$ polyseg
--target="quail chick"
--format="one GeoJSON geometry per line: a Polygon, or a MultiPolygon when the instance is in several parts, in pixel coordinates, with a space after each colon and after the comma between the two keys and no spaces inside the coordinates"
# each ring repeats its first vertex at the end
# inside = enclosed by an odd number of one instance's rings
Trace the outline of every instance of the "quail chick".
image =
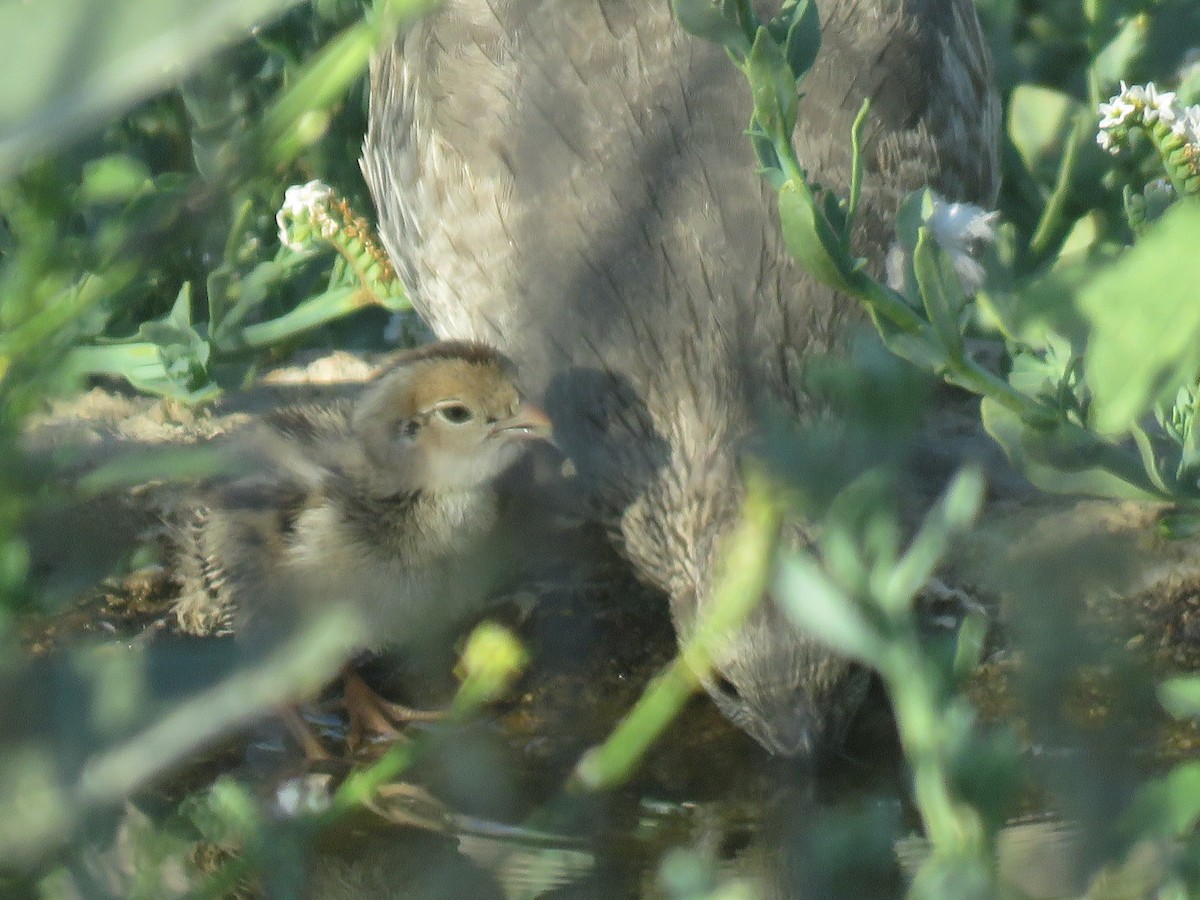
{"type": "MultiPolygon", "coordinates": [[[[382,221],[384,240],[420,312],[439,335],[492,342],[515,359],[531,392],[554,416],[557,441],[573,462],[586,500],[642,579],[664,590],[681,640],[710,604],[715,560],[741,509],[739,459],[763,409],[785,409],[803,418],[821,411],[803,387],[806,361],[841,349],[863,316],[856,303],[816,283],[788,256],[744,131],[751,104],[745,83],[722,49],[688,35],[673,21],[669,3],[603,0],[567,6],[547,0],[452,0],[379,55],[372,72],[370,125],[361,162],[382,221]]],[[[845,193],[850,181],[850,126],[865,97],[873,101],[864,139],[864,177],[853,249],[880,272],[898,203],[909,191],[930,183],[947,198],[989,205],[998,189],[997,108],[984,41],[970,0],[821,0],[822,45],[806,81],[794,138],[799,157],[814,180],[845,193]]],[[[800,754],[838,743],[863,694],[866,676],[793,627],[766,601],[728,648],[705,686],[723,712],[773,753],[800,754]]]]}
{"type": "MultiPolygon", "coordinates": [[[[285,631],[315,605],[345,604],[354,611],[358,629],[344,635],[346,661],[359,651],[398,647],[418,649],[482,607],[490,587],[488,543],[500,512],[495,480],[520,454],[528,441],[550,437],[550,422],[539,409],[520,400],[511,363],[502,355],[480,344],[443,341],[409,352],[365,388],[359,398],[323,406],[284,408],[268,416],[251,442],[255,471],[214,489],[193,508],[179,535],[179,567],[184,586],[174,612],[181,630],[191,633],[233,632],[255,639],[285,631]]],[[[363,713],[370,722],[378,722],[377,709],[363,713]]],[[[349,682],[359,696],[365,685],[349,682]]]]}

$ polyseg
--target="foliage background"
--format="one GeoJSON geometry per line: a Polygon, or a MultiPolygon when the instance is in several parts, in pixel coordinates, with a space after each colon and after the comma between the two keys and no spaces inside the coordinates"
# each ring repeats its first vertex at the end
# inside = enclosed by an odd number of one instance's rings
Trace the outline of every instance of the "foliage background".
{"type": "MultiPolygon", "coordinates": [[[[126,378],[133,386],[186,403],[208,401],[301,347],[379,349],[390,313],[404,308],[403,297],[380,296],[347,306],[343,289],[351,278],[341,256],[279,250],[274,217],[287,186],[319,178],[336,187],[361,213],[371,207],[356,164],[365,122],[364,51],[422,5],[341,0],[200,5],[129,0],[103,5],[63,1],[0,9],[0,27],[12,50],[0,64],[7,96],[0,108],[0,626],[6,711],[42,672],[27,657],[19,624],[32,613],[58,614],[76,598],[50,589],[33,569],[25,522],[70,500],[59,460],[31,459],[19,449],[22,423],[54,396],[79,390],[95,376],[126,378]]],[[[1114,160],[1095,145],[1096,106],[1121,82],[1159,81],[1178,89],[1182,103],[1200,103],[1200,9],[1187,0],[979,0],[1005,105],[1002,267],[1012,292],[1079,317],[1072,280],[1045,283],[1049,272],[1072,270],[1084,281],[1133,242],[1121,190],[1155,177],[1157,160],[1146,145],[1114,160]]],[[[79,766],[153,723],[153,716],[130,716],[117,735],[82,727],[68,736],[11,728],[0,786],[0,807],[11,812],[0,839],[8,874],[0,887],[51,897],[72,881],[71,839],[84,840],[80,816],[103,834],[112,798],[92,804],[77,791],[79,766]]],[[[1055,809],[1085,822],[1120,815],[1124,824],[1093,841],[1085,858],[1089,871],[1129,871],[1146,836],[1169,836],[1163,859],[1129,895],[1185,896],[1199,890],[1194,833],[1200,798],[1196,768],[1179,768],[1158,782],[1108,759],[1072,771],[1055,809]]],[[[279,896],[295,890],[293,870],[317,820],[304,822],[270,850],[274,827],[241,789],[228,784],[176,815],[208,835],[234,829],[279,896]]],[[[1006,735],[961,743],[949,779],[959,798],[998,823],[1013,811],[1021,777],[1052,780],[1006,735]]],[[[1062,692],[1082,667],[1124,674],[1127,663],[1090,649],[1095,642],[1069,612],[1057,613],[1048,575],[1018,588],[1027,601],[1016,610],[1060,638],[1047,648],[1030,627],[1029,658],[1045,663],[1059,647],[1081,648],[1038,688],[1062,692]]],[[[99,704],[130,704],[144,672],[83,651],[53,685],[72,722],[88,721],[99,704]]],[[[711,875],[699,855],[662,861],[661,890],[679,897],[741,890],[711,875]]],[[[974,880],[950,863],[916,883],[926,896],[960,896],[974,880]]],[[[176,833],[145,824],[138,853],[167,859],[182,845],[176,833]]],[[[1122,703],[1153,702],[1154,681],[1141,669],[1128,676],[1122,703]]],[[[1184,321],[1194,279],[1154,311],[1184,321]]],[[[1150,339],[1121,353],[1170,366],[1150,339]]],[[[134,892],[150,897],[163,888],[148,864],[134,892]]],[[[1179,264],[1167,247],[1133,279],[1179,264]]],[[[1138,317],[1138,297],[1126,296],[1117,312],[1123,322],[1138,317]]],[[[112,565],[82,568],[76,583],[98,582],[112,565]]],[[[1194,221],[1172,247],[1196,246],[1200,237],[1194,221]]],[[[1156,402],[1149,379],[1135,405],[1142,413],[1156,402]]],[[[1095,753],[1085,739],[1068,732],[1075,753],[1095,753]]],[[[1196,712],[1184,684],[1179,710],[1196,712]]],[[[946,687],[957,703],[966,695],[961,683],[946,687]]],[[[846,834],[876,827],[856,819],[846,834]]],[[[1063,563],[1048,555],[1046,574],[1063,563]]]]}

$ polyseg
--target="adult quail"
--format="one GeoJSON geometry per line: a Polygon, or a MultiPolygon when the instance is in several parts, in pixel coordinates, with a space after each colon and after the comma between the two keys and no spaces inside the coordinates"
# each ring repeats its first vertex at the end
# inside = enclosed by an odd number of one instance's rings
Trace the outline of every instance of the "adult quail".
{"type": "MultiPolygon", "coordinates": [[[[281,409],[267,416],[241,455],[256,461],[252,471],[210,489],[193,504],[179,535],[179,569],[184,586],[174,611],[181,630],[194,634],[232,631],[252,639],[274,639],[302,620],[307,607],[347,604],[357,624],[343,635],[346,662],[359,651],[398,647],[418,649],[483,607],[492,584],[490,541],[500,509],[495,479],[519,457],[527,440],[549,438],[550,422],[539,409],[520,400],[511,362],[483,344],[443,341],[406,353],[351,401],[281,409]]],[[[347,691],[367,704],[360,712],[367,723],[378,726],[383,708],[352,678],[347,691]]]]}
{"type": "MultiPolygon", "coordinates": [[[[537,0],[451,0],[380,54],[372,68],[370,124],[361,162],[380,216],[384,240],[419,310],[438,335],[493,342],[517,361],[527,390],[553,415],[559,445],[572,459],[587,500],[641,578],[665,591],[681,639],[711,601],[715,558],[740,509],[739,457],[762,409],[784,407],[804,418],[818,406],[798,385],[807,359],[840,350],[861,316],[854,302],[814,282],[787,254],[744,132],[751,107],[747,87],[722,50],[682,32],[665,1],[595,0],[567,5],[537,0]]],[[[865,168],[854,250],[880,272],[897,204],[909,191],[930,183],[945,197],[988,205],[997,193],[997,107],[983,38],[970,0],[820,0],[823,46],[804,88],[794,139],[799,157],[814,180],[844,193],[849,183],[851,124],[865,96],[873,101],[865,135],[865,168]]],[[[725,650],[704,685],[725,714],[775,754],[804,754],[839,741],[866,688],[866,675],[788,625],[768,599],[725,650]]]]}

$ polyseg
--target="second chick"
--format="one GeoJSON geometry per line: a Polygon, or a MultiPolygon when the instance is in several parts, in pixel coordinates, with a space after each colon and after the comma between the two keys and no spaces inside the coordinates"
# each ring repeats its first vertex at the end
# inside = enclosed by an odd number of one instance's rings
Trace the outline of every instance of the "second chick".
{"type": "Polygon", "coordinates": [[[484,606],[496,584],[494,535],[501,507],[495,480],[520,456],[530,440],[550,440],[550,423],[543,411],[521,400],[510,360],[484,345],[443,341],[407,353],[365,388],[358,400],[282,409],[268,415],[252,441],[253,471],[206,491],[192,506],[178,532],[179,570],[183,585],[174,615],[181,630],[195,634],[235,632],[250,639],[279,638],[303,621],[306,611],[328,604],[345,604],[357,626],[344,636],[345,662],[361,651],[415,648],[444,634],[484,606]]]}

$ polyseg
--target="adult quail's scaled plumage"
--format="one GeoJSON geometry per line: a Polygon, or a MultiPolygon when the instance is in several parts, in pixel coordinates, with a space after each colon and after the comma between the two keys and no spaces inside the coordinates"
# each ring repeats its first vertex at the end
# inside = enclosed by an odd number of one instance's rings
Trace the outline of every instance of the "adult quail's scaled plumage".
{"type": "MultiPolygon", "coordinates": [[[[715,559],[740,510],[739,457],[762,409],[784,407],[804,417],[817,406],[798,386],[807,359],[839,350],[862,313],[853,301],[817,284],[788,256],[744,132],[751,107],[747,86],[721,49],[682,32],[665,1],[449,0],[380,56],[372,72],[370,125],[362,165],[381,217],[385,242],[419,310],[439,335],[492,342],[518,362],[525,387],[553,415],[558,443],[574,462],[586,499],[641,577],[667,593],[677,630],[684,637],[710,602],[715,559]]],[[[844,194],[849,182],[851,124],[865,96],[873,100],[865,141],[865,175],[854,249],[880,271],[898,202],[910,191],[929,183],[947,198],[989,204],[997,194],[997,105],[982,37],[971,0],[821,0],[823,47],[805,82],[794,144],[812,178],[844,194]]],[[[768,600],[732,642],[706,686],[722,710],[772,752],[797,755],[838,742],[865,689],[865,675],[789,626],[768,600]]]]}
{"type": "Polygon", "coordinates": [[[489,542],[500,509],[495,479],[519,457],[526,440],[549,438],[549,422],[540,410],[519,398],[510,361],[483,345],[444,341],[406,353],[353,399],[325,405],[284,408],[268,415],[245,448],[254,468],[236,479],[212,487],[193,505],[178,534],[183,590],[174,612],[182,630],[194,633],[232,631],[253,637],[285,631],[315,605],[349,604],[357,615],[358,629],[344,637],[347,661],[356,651],[413,646],[447,631],[484,605],[491,583],[489,542]]]}

